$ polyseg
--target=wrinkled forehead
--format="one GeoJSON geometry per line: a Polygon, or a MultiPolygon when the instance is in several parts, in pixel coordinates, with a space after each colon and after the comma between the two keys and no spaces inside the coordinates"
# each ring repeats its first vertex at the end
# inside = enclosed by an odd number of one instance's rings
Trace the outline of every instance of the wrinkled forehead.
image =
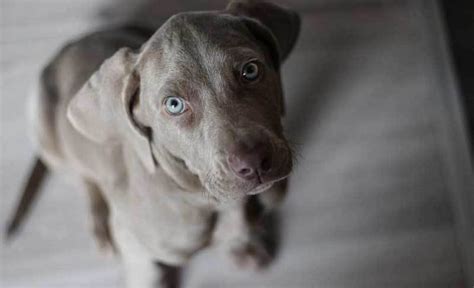
{"type": "Polygon", "coordinates": [[[265,57],[264,52],[255,40],[245,25],[237,17],[219,12],[194,12],[178,14],[170,18],[152,37],[148,42],[143,53],[144,62],[152,65],[157,64],[164,66],[172,71],[177,70],[185,77],[193,75],[186,75],[186,72],[196,73],[191,68],[197,68],[208,70],[210,66],[217,69],[216,65],[238,61],[253,57],[260,58],[265,57]]]}

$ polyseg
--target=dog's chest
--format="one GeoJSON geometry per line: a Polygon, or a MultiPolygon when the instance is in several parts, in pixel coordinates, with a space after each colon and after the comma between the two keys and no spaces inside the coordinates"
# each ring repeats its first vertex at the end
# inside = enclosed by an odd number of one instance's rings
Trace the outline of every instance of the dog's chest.
{"type": "Polygon", "coordinates": [[[143,182],[139,185],[132,185],[131,189],[125,193],[123,198],[115,203],[116,222],[120,230],[125,231],[127,235],[125,242],[135,242],[129,245],[139,247],[142,251],[155,259],[170,263],[180,264],[185,262],[197,251],[208,244],[212,236],[215,220],[213,206],[204,201],[199,193],[192,195],[188,192],[182,191],[174,185],[169,185],[166,179],[155,179],[159,181],[143,182]],[[149,185],[158,183],[160,185],[149,185]]]}
{"type": "Polygon", "coordinates": [[[131,212],[128,216],[122,215],[127,219],[120,224],[132,234],[142,249],[154,259],[166,262],[179,264],[185,262],[197,251],[208,244],[212,236],[213,224],[213,213],[202,209],[198,209],[184,205],[173,203],[155,203],[155,209],[146,208],[147,204],[143,203],[140,205],[136,205],[127,211],[131,212]]]}

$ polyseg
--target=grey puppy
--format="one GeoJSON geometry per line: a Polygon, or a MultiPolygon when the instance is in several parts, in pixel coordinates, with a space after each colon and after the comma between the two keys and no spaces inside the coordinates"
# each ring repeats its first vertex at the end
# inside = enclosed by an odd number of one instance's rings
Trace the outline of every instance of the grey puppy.
{"type": "Polygon", "coordinates": [[[298,14],[271,3],[248,1],[233,1],[222,11],[182,13],[171,17],[154,33],[142,29],[127,27],[98,32],[84,37],[65,46],[44,70],[40,82],[40,89],[33,106],[33,123],[39,144],[39,156],[17,212],[9,228],[10,235],[18,226],[48,169],[70,171],[84,179],[91,199],[95,235],[101,244],[116,247],[126,265],[128,287],[178,286],[179,269],[197,252],[213,242],[228,250],[238,263],[258,267],[268,264],[272,257],[271,248],[264,239],[261,219],[280,203],[286,192],[286,179],[292,168],[292,153],[283,133],[281,121],[284,111],[284,104],[279,70],[281,62],[288,56],[296,41],[300,24],[298,14]]]}

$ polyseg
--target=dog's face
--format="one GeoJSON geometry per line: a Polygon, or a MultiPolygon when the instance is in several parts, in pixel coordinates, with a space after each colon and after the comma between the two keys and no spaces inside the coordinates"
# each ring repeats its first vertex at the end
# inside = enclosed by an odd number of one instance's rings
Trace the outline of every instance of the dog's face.
{"type": "MultiPolygon", "coordinates": [[[[122,102],[129,125],[136,133],[125,132],[120,137],[139,137],[131,143],[137,150],[140,157],[151,171],[159,164],[180,185],[188,189],[199,182],[215,199],[236,198],[266,190],[275,182],[284,178],[290,173],[292,166],[292,154],[282,130],[283,98],[279,70],[279,65],[293,47],[299,27],[298,17],[288,10],[266,3],[237,3],[233,2],[225,11],[204,13],[183,13],[170,18],[138,52],[126,50],[117,53],[114,57],[119,64],[129,68],[114,68],[114,74],[129,73],[123,79],[122,102]],[[284,21],[275,26],[267,21],[284,21]],[[283,24],[285,28],[277,28],[283,24]]],[[[108,66],[119,65],[110,62],[108,66]]]]}

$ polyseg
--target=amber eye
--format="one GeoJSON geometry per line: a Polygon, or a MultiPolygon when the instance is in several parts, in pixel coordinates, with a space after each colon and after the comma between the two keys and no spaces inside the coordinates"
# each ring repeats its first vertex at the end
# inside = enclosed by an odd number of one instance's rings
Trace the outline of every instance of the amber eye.
{"type": "Polygon", "coordinates": [[[252,61],[243,65],[241,72],[241,77],[245,80],[249,82],[251,82],[256,81],[259,77],[260,73],[259,72],[259,66],[256,61],[252,61]]]}

